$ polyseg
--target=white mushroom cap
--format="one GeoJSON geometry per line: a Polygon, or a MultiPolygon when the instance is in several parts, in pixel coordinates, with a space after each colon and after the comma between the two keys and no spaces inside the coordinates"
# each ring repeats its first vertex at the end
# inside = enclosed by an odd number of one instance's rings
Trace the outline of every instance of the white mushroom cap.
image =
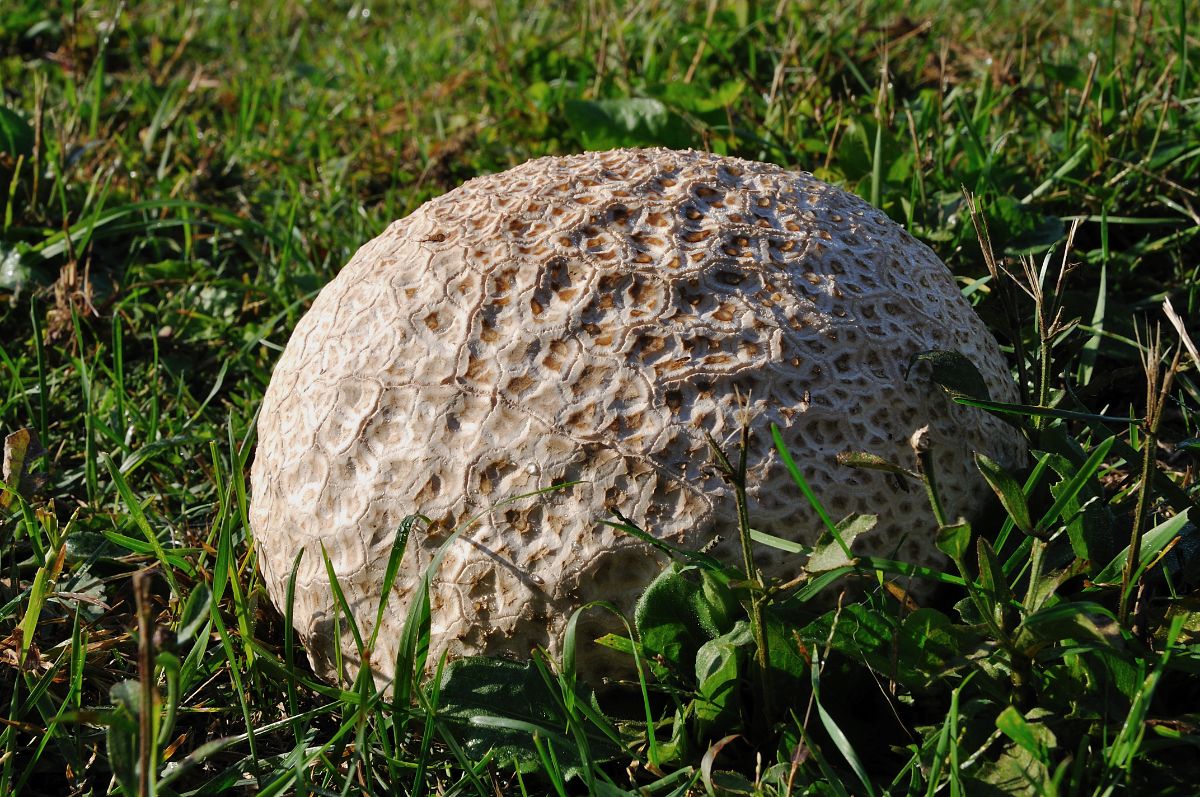
{"type": "MultiPolygon", "coordinates": [[[[932,515],[921,489],[901,490],[889,475],[838,464],[838,453],[863,450],[915,468],[910,436],[926,425],[948,512],[969,514],[988,490],[970,460],[974,450],[1011,465],[1021,458],[1024,444],[1011,428],[984,413],[953,404],[920,373],[905,378],[911,355],[930,349],[958,350],[976,364],[995,400],[1015,401],[1017,393],[994,341],[935,255],[874,207],[807,174],[708,153],[659,150],[618,150],[531,161],[507,172],[475,179],[421,207],[360,249],[296,327],[263,401],[253,473],[251,521],[266,587],[281,607],[296,551],[306,549],[297,577],[294,620],[318,673],[333,678],[333,645],[357,661],[352,638],[333,639],[333,603],[321,554],[322,542],[364,635],[373,623],[388,555],[401,519],[418,512],[435,521],[413,531],[372,661],[381,677],[390,672],[410,596],[435,551],[457,525],[504,499],[564,481],[580,484],[492,510],[452,543],[432,585],[432,653],[526,655],[537,644],[555,651],[572,609],[598,598],[629,608],[663,562],[649,545],[600,523],[615,508],[657,537],[693,549],[718,541],[711,552],[737,563],[736,514],[730,489],[711,466],[705,432],[733,447],[746,400],[753,434],[749,459],[750,513],[756,529],[811,544],[823,528],[781,464],[767,430],[775,422],[815,492],[835,519],[852,512],[879,513],[879,524],[860,549],[925,564],[938,563],[932,515]]],[[[757,559],[768,576],[795,575],[800,562],[779,550],[762,549],[757,559]]]]}

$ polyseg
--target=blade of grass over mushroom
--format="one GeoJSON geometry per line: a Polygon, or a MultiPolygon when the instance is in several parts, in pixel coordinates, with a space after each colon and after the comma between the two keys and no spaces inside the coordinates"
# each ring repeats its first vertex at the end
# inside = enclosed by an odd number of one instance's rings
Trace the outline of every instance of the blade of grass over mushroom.
{"type": "MultiPolygon", "coordinates": [[[[283,637],[284,657],[283,663],[289,675],[286,682],[288,701],[289,715],[294,718],[299,714],[299,695],[294,674],[296,661],[295,652],[295,638],[293,622],[293,607],[295,602],[297,574],[305,551],[302,547],[296,554],[289,574],[286,604],[282,607],[284,615],[283,637]]],[[[302,727],[297,719],[292,721],[293,737],[298,745],[304,735],[302,727]]]]}
{"type": "Polygon", "coordinates": [[[914,354],[909,362],[906,379],[910,376],[913,369],[920,363],[928,364],[931,369],[931,379],[956,399],[976,399],[989,402],[990,394],[986,382],[973,362],[960,352],[947,350],[931,350],[914,354]]]}
{"type": "MultiPolygon", "coordinates": [[[[779,429],[775,424],[771,424],[771,433],[774,446],[794,482],[814,510],[818,515],[828,531],[835,539],[839,539],[838,530],[793,459],[780,433],[779,429]]],[[[842,542],[843,551],[848,558],[852,555],[848,547],[842,542]]]]}
{"type": "Polygon", "coordinates": [[[957,403],[982,409],[1001,415],[1014,415],[1084,421],[1112,424],[1123,424],[1136,423],[1139,419],[1131,417],[1103,415],[1030,405],[995,402],[957,396],[953,398],[957,403]]]}
{"type": "MultiPolygon", "coordinates": [[[[334,612],[340,615],[340,621],[348,625],[356,647],[360,662],[367,662],[370,658],[370,652],[361,634],[355,613],[345,597],[334,565],[323,543],[321,543],[321,554],[328,581],[329,587],[334,600],[334,612]]],[[[357,672],[352,680],[357,680],[357,672]]]]}
{"type": "Polygon", "coordinates": [[[752,529],[750,533],[752,540],[756,542],[772,548],[794,554],[802,554],[806,555],[811,552],[812,547],[776,536],[771,534],[752,529]]]}
{"type": "Polygon", "coordinates": [[[371,632],[370,647],[374,650],[383,622],[383,615],[386,610],[388,601],[392,596],[392,591],[407,545],[410,533],[418,520],[417,516],[410,515],[402,520],[396,533],[390,551],[381,586],[374,627],[371,632]]]}
{"type": "Polygon", "coordinates": [[[631,535],[674,558],[680,558],[718,571],[726,567],[723,563],[713,557],[702,552],[674,545],[667,541],[658,538],[638,527],[617,513],[622,522],[616,522],[605,519],[598,520],[601,524],[631,535]]]}

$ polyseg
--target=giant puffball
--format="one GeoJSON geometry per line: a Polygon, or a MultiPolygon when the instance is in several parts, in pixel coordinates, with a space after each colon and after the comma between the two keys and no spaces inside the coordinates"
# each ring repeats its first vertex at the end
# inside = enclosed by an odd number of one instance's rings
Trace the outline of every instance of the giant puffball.
{"type": "MultiPolygon", "coordinates": [[[[431,662],[442,653],[526,656],[537,645],[556,653],[573,610],[596,599],[628,609],[665,562],[654,546],[601,522],[618,512],[663,541],[740,561],[732,489],[713,466],[706,434],[734,453],[743,418],[751,425],[748,480],[752,526],[773,535],[811,545],[824,528],[785,468],[768,432],[774,423],[815,493],[835,520],[852,512],[879,514],[879,524],[855,549],[922,564],[939,563],[933,517],[919,484],[906,491],[893,475],[838,463],[842,452],[866,452],[914,469],[913,434],[924,427],[948,512],[969,515],[989,490],[972,462],[972,451],[1012,465],[1022,457],[1022,440],[1012,428],[979,410],[955,404],[930,383],[928,369],[908,370],[913,354],[931,350],[957,350],[976,364],[993,399],[1013,402],[1017,394],[996,343],[932,251],[865,201],[803,173],[703,152],[647,149],[548,157],[474,180],[427,203],[361,248],[301,319],[274,372],[259,415],[250,519],[266,589],[281,608],[298,551],[293,620],[317,673],[333,680],[336,645],[352,673],[359,654],[332,597],[322,545],[364,639],[373,631],[388,556],[401,521],[417,512],[430,520],[415,525],[385,610],[371,662],[377,679],[389,678],[410,599],[437,550],[457,527],[477,518],[449,544],[431,584],[431,662]],[[570,486],[514,501],[508,499],[564,482],[570,486]]],[[[768,577],[799,573],[800,557],[764,546],[755,557],[768,577]]]]}

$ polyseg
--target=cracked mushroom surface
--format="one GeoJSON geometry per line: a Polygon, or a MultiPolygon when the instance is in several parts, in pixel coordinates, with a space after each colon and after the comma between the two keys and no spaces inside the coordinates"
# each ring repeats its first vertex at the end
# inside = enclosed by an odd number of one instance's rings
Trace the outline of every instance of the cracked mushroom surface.
{"type": "MultiPolygon", "coordinates": [[[[799,493],[770,442],[769,424],[777,424],[796,461],[834,520],[853,512],[880,514],[875,531],[860,538],[855,550],[928,565],[940,562],[931,512],[920,486],[903,491],[889,474],[839,465],[838,453],[866,451],[914,469],[911,436],[925,426],[948,512],[970,516],[989,489],[971,463],[973,450],[1011,466],[1021,458],[1024,444],[1011,428],[983,412],[951,403],[919,368],[906,375],[912,354],[932,349],[959,350],[978,367],[994,400],[1016,401],[1016,390],[997,345],[935,254],[867,202],[801,172],[702,152],[648,149],[541,158],[464,185],[424,205],[361,248],[301,319],[271,378],[259,419],[250,519],[268,592],[282,608],[295,555],[303,549],[296,580],[294,619],[317,673],[334,680],[334,646],[340,644],[352,675],[359,657],[349,633],[336,640],[333,603],[321,550],[322,543],[365,638],[371,630],[396,529],[413,512],[431,519],[414,527],[380,629],[372,666],[380,679],[390,676],[409,600],[434,555],[457,527],[477,517],[449,546],[432,582],[432,654],[525,656],[538,644],[556,653],[572,610],[592,600],[610,600],[627,611],[665,561],[650,545],[600,522],[616,510],[662,540],[739,562],[733,494],[712,465],[705,432],[734,452],[743,415],[752,426],[748,476],[751,522],[761,531],[809,544],[818,538],[822,524],[799,493]],[[571,486],[516,501],[504,500],[563,482],[571,486]]],[[[768,576],[795,576],[801,562],[779,549],[758,548],[757,561],[768,576]]]]}

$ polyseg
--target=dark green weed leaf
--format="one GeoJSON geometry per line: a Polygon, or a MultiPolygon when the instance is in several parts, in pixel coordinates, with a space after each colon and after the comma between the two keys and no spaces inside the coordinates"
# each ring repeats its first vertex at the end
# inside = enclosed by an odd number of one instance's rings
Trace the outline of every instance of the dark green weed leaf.
{"type": "Polygon", "coordinates": [[[0,291],[20,296],[25,289],[37,286],[45,285],[48,281],[43,273],[34,267],[33,259],[27,256],[28,247],[23,244],[10,245],[0,242],[0,291]]]}
{"type": "MultiPolygon", "coordinates": [[[[1160,629],[1160,637],[1164,637],[1171,621],[1178,617],[1182,617],[1180,641],[1185,644],[1195,645],[1200,644],[1200,596],[1182,598],[1172,603],[1162,615],[1160,622],[1154,624],[1160,629]]],[[[1194,663],[1195,669],[1200,670],[1200,660],[1194,663]]]]}
{"type": "Polygon", "coordinates": [[[1053,733],[1041,723],[1030,723],[1014,706],[1009,706],[996,718],[996,727],[1013,741],[1043,761],[1046,757],[1048,750],[1055,746],[1055,739],[1053,733]]]}
{"type": "Polygon", "coordinates": [[[799,698],[807,678],[810,653],[801,647],[805,643],[798,637],[794,624],[783,620],[775,613],[769,612],[766,617],[766,634],[769,650],[769,670],[767,676],[767,683],[780,694],[793,701],[799,698]]]}
{"type": "MultiPolygon", "coordinates": [[[[1076,556],[1092,565],[1092,569],[1098,569],[1101,563],[1107,561],[1113,555],[1116,544],[1114,532],[1115,518],[1111,508],[1102,502],[1100,498],[1092,497],[1080,506],[1078,499],[1069,500],[1064,509],[1064,514],[1068,519],[1067,526],[1068,536],[1073,550],[1076,556]]],[[[1051,490],[1057,496],[1058,485],[1052,485],[1051,490]]]]}
{"type": "Polygon", "coordinates": [[[209,620],[212,597],[212,593],[206,584],[200,582],[190,593],[184,605],[179,621],[179,629],[176,635],[176,644],[181,647],[189,643],[203,624],[209,620]]]}
{"type": "Polygon", "coordinates": [[[1025,610],[1029,612],[1035,612],[1045,606],[1054,596],[1064,583],[1087,572],[1088,563],[1084,560],[1076,558],[1068,566],[1042,573],[1035,584],[1028,590],[1023,601],[1025,610]]]}
{"type": "Polygon", "coordinates": [[[950,617],[934,609],[922,608],[905,618],[897,634],[897,649],[893,676],[908,688],[916,690],[927,688],[963,666],[967,661],[966,657],[982,643],[982,638],[966,627],[954,623],[950,617]]]}
{"type": "Polygon", "coordinates": [[[722,770],[716,770],[711,772],[708,782],[713,790],[711,793],[723,795],[730,795],[730,797],[749,797],[761,793],[752,781],[737,772],[722,770]]]}
{"type": "Polygon", "coordinates": [[[1076,482],[1075,477],[1083,466],[1090,466],[1091,458],[1086,459],[1078,467],[1065,456],[1056,454],[1047,456],[1047,462],[1063,479],[1050,487],[1056,504],[1061,503],[1060,516],[1065,519],[1070,542],[1076,556],[1089,564],[1092,572],[1113,556],[1116,544],[1114,532],[1115,516],[1104,500],[1103,492],[1097,480],[1093,479],[1076,482]]]}
{"type": "Polygon", "coordinates": [[[140,684],[134,680],[124,680],[113,685],[110,690],[110,698],[114,710],[108,715],[107,744],[109,763],[122,789],[128,797],[138,795],[139,747],[139,726],[138,717],[140,713],[141,697],[140,684]]]}
{"type": "Polygon", "coordinates": [[[891,462],[876,454],[865,452],[852,452],[848,451],[837,454],[836,459],[838,464],[850,467],[882,471],[898,476],[919,480],[921,475],[913,471],[891,462]]]}
{"type": "Polygon", "coordinates": [[[910,360],[906,379],[918,363],[927,363],[931,369],[930,378],[954,398],[960,397],[990,401],[990,395],[985,381],[971,360],[957,351],[937,350],[916,353],[910,360]]]}
{"type": "Polygon", "coordinates": [[[1146,674],[1143,666],[1132,656],[1114,655],[1109,649],[1102,652],[1085,649],[1077,649],[1063,655],[1062,659],[1066,675],[1062,677],[1050,670],[1043,677],[1046,690],[1054,689],[1056,695],[1062,693],[1083,712],[1123,718],[1136,694],[1143,686],[1146,674]]]}
{"type": "Polygon", "coordinates": [[[568,99],[563,108],[568,125],[579,136],[586,149],[599,150],[621,147],[654,146],[684,148],[695,142],[685,121],[659,100],[647,98],[621,98],[600,100],[568,99]]]}
{"type": "MultiPolygon", "coordinates": [[[[827,643],[835,650],[854,660],[864,661],[878,673],[889,678],[893,670],[892,661],[894,641],[897,633],[897,621],[893,616],[882,614],[860,604],[848,604],[839,609],[831,610],[802,628],[798,633],[799,640],[814,649],[822,650],[827,643]]],[[[808,675],[806,664],[804,674],[808,675]]]]}
{"type": "Polygon", "coordinates": [[[1164,570],[1178,587],[1193,589],[1200,584],[1200,527],[1189,523],[1179,532],[1179,541],[1166,551],[1161,560],[1164,570]]]}
{"type": "Polygon", "coordinates": [[[818,542],[804,566],[805,570],[813,574],[830,571],[852,563],[853,559],[846,555],[845,548],[851,546],[856,538],[874,528],[878,520],[877,515],[863,515],[855,513],[848,516],[838,523],[836,535],[826,532],[818,542]]]}
{"type": "Polygon", "coordinates": [[[1013,595],[996,554],[989,542],[982,537],[977,540],[977,559],[979,571],[978,577],[981,596],[994,619],[1001,628],[1007,627],[1007,618],[1011,614],[1010,603],[1013,599],[1013,595]]]}
{"type": "Polygon", "coordinates": [[[1036,529],[1040,531],[1048,530],[1052,524],[1061,516],[1070,502],[1083,492],[1090,490],[1094,492],[1098,487],[1092,481],[1114,443],[1116,437],[1109,437],[1097,445],[1081,465],[1068,474],[1064,474],[1065,480],[1060,489],[1055,492],[1055,500],[1051,507],[1037,523],[1036,529]]]}
{"type": "Polygon", "coordinates": [[[710,737],[713,731],[722,732],[738,724],[742,715],[741,704],[741,686],[748,677],[747,664],[754,653],[754,639],[748,623],[740,620],[729,633],[705,643],[695,655],[695,671],[698,684],[697,696],[694,704],[698,735],[702,738],[710,737]]]}
{"type": "Polygon", "coordinates": [[[661,657],[678,671],[687,672],[696,652],[701,646],[732,628],[738,607],[728,587],[709,571],[694,567],[682,567],[674,563],[657,577],[645,591],[635,607],[635,624],[644,652],[650,657],[661,657]]]}
{"type": "MultiPolygon", "coordinates": [[[[516,762],[522,771],[537,769],[540,760],[532,739],[535,730],[551,747],[563,771],[569,774],[579,774],[581,765],[577,746],[566,738],[566,721],[559,704],[532,662],[518,663],[505,660],[469,657],[447,664],[440,686],[439,720],[451,728],[453,735],[474,760],[481,760],[490,750],[495,760],[516,762]]],[[[610,760],[619,752],[607,737],[594,729],[587,729],[589,747],[596,761],[610,760]]],[[[595,704],[591,692],[581,684],[577,692],[577,700],[595,704]]]]}
{"type": "Polygon", "coordinates": [[[955,562],[961,562],[969,549],[973,529],[969,523],[963,522],[941,527],[937,533],[936,544],[938,548],[955,562]]]}
{"type": "MultiPolygon", "coordinates": [[[[1171,540],[1178,536],[1191,521],[1193,510],[1181,512],[1144,533],[1141,542],[1139,556],[1142,566],[1149,564],[1171,540]]],[[[1094,577],[1095,583],[1102,585],[1119,583],[1124,566],[1129,556],[1129,549],[1127,547],[1094,577]]]]}
{"type": "Polygon", "coordinates": [[[1001,465],[985,455],[977,452],[974,457],[977,467],[998,497],[1015,524],[1024,534],[1032,534],[1033,526],[1032,519],[1022,487],[1001,465]]]}
{"type": "Polygon", "coordinates": [[[1105,607],[1092,602],[1075,601],[1060,603],[1041,609],[1025,618],[1018,629],[1015,638],[1015,643],[1031,655],[1048,645],[1053,645],[1069,639],[1078,642],[1094,643],[1107,648],[1120,649],[1125,645],[1120,628],[1115,618],[1105,607]]]}
{"type": "Polygon", "coordinates": [[[1014,742],[1006,747],[996,761],[985,761],[978,770],[964,779],[965,794],[981,797],[1037,797],[1054,793],[1053,774],[1046,761],[1014,742]]]}
{"type": "Polygon", "coordinates": [[[0,153],[8,154],[14,159],[19,156],[29,157],[32,153],[35,138],[33,129],[21,115],[10,109],[0,106],[0,153]]]}
{"type": "Polygon", "coordinates": [[[981,611],[978,603],[972,595],[959,600],[954,603],[954,608],[964,623],[973,626],[984,624],[987,619],[981,611]]]}
{"type": "Polygon", "coordinates": [[[1061,219],[1043,214],[1032,206],[1006,196],[994,201],[989,209],[989,227],[995,244],[1007,254],[1015,256],[1033,254],[1045,251],[1063,238],[1065,229],[1061,219]]]}
{"type": "Polygon", "coordinates": [[[723,113],[725,109],[736,102],[746,88],[746,82],[740,79],[733,79],[716,86],[676,82],[666,84],[656,93],[673,106],[686,112],[703,115],[719,112],[723,113]]]}

